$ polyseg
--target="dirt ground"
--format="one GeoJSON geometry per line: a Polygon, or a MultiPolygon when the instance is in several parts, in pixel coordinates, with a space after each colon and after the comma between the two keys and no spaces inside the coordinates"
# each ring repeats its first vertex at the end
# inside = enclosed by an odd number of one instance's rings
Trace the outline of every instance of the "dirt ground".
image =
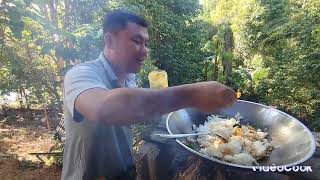
{"type": "Polygon", "coordinates": [[[43,163],[35,156],[28,153],[43,152],[47,152],[54,147],[57,142],[53,138],[53,134],[54,132],[47,129],[45,121],[42,117],[27,119],[18,114],[12,114],[8,117],[1,117],[0,122],[0,176],[2,180],[32,180],[53,180],[60,179],[61,171],[61,167],[56,165],[52,165],[46,156],[40,156],[44,161],[43,163]]]}

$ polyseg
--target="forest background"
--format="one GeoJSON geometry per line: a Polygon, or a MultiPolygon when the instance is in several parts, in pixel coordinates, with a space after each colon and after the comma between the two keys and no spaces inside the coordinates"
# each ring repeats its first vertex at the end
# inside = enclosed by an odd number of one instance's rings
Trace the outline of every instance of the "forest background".
{"type": "MultiPolygon", "coordinates": [[[[48,119],[53,118],[62,113],[62,86],[63,78],[67,70],[78,63],[96,59],[103,48],[102,30],[101,26],[104,15],[108,12],[120,8],[135,12],[146,18],[150,25],[149,31],[150,41],[149,45],[150,55],[138,77],[139,87],[148,87],[147,73],[155,69],[162,69],[167,71],[169,79],[169,86],[195,82],[216,80],[231,87],[242,94],[241,99],[252,101],[275,107],[297,118],[303,122],[313,131],[320,131],[320,0],[157,0],[10,0],[0,0],[0,83],[1,115],[7,115],[8,110],[23,109],[29,111],[39,110],[48,113],[48,119]]],[[[138,128],[136,133],[140,132],[142,128],[138,128]]],[[[34,118],[31,112],[30,119],[34,118]]]]}

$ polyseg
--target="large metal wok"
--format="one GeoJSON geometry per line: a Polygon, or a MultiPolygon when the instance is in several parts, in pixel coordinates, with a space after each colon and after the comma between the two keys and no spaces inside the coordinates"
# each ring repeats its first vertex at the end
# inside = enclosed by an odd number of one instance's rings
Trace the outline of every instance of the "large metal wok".
{"type": "MultiPolygon", "coordinates": [[[[272,152],[270,156],[264,160],[259,162],[259,165],[264,166],[270,165],[283,166],[292,166],[297,165],[309,159],[313,154],[315,150],[315,141],[313,136],[306,126],[296,119],[289,115],[276,109],[256,103],[239,100],[233,106],[214,114],[217,114],[229,118],[234,117],[238,111],[243,118],[240,120],[241,124],[248,124],[252,126],[263,130],[266,128],[270,136],[271,140],[276,147],[272,152]]],[[[206,121],[207,114],[202,113],[194,109],[181,109],[181,110],[173,112],[168,115],[166,123],[167,129],[170,134],[174,134],[191,133],[193,124],[197,125],[202,124],[206,121]]],[[[175,140],[187,150],[197,155],[215,162],[235,167],[246,168],[252,169],[252,166],[245,166],[226,162],[213,158],[207,156],[187,146],[179,139],[175,140]]]]}

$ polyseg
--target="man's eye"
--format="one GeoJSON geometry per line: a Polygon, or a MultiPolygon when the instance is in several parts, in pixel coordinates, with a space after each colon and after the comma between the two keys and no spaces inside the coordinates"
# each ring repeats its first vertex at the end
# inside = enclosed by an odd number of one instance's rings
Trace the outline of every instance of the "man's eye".
{"type": "Polygon", "coordinates": [[[133,40],[133,42],[139,45],[143,43],[142,42],[137,40],[133,40]]]}

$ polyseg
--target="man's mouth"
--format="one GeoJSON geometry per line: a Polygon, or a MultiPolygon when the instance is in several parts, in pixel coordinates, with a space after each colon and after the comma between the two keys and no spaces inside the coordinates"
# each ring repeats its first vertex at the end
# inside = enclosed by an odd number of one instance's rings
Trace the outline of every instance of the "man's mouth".
{"type": "Polygon", "coordinates": [[[143,65],[145,61],[143,60],[137,59],[138,64],[143,65]]]}

